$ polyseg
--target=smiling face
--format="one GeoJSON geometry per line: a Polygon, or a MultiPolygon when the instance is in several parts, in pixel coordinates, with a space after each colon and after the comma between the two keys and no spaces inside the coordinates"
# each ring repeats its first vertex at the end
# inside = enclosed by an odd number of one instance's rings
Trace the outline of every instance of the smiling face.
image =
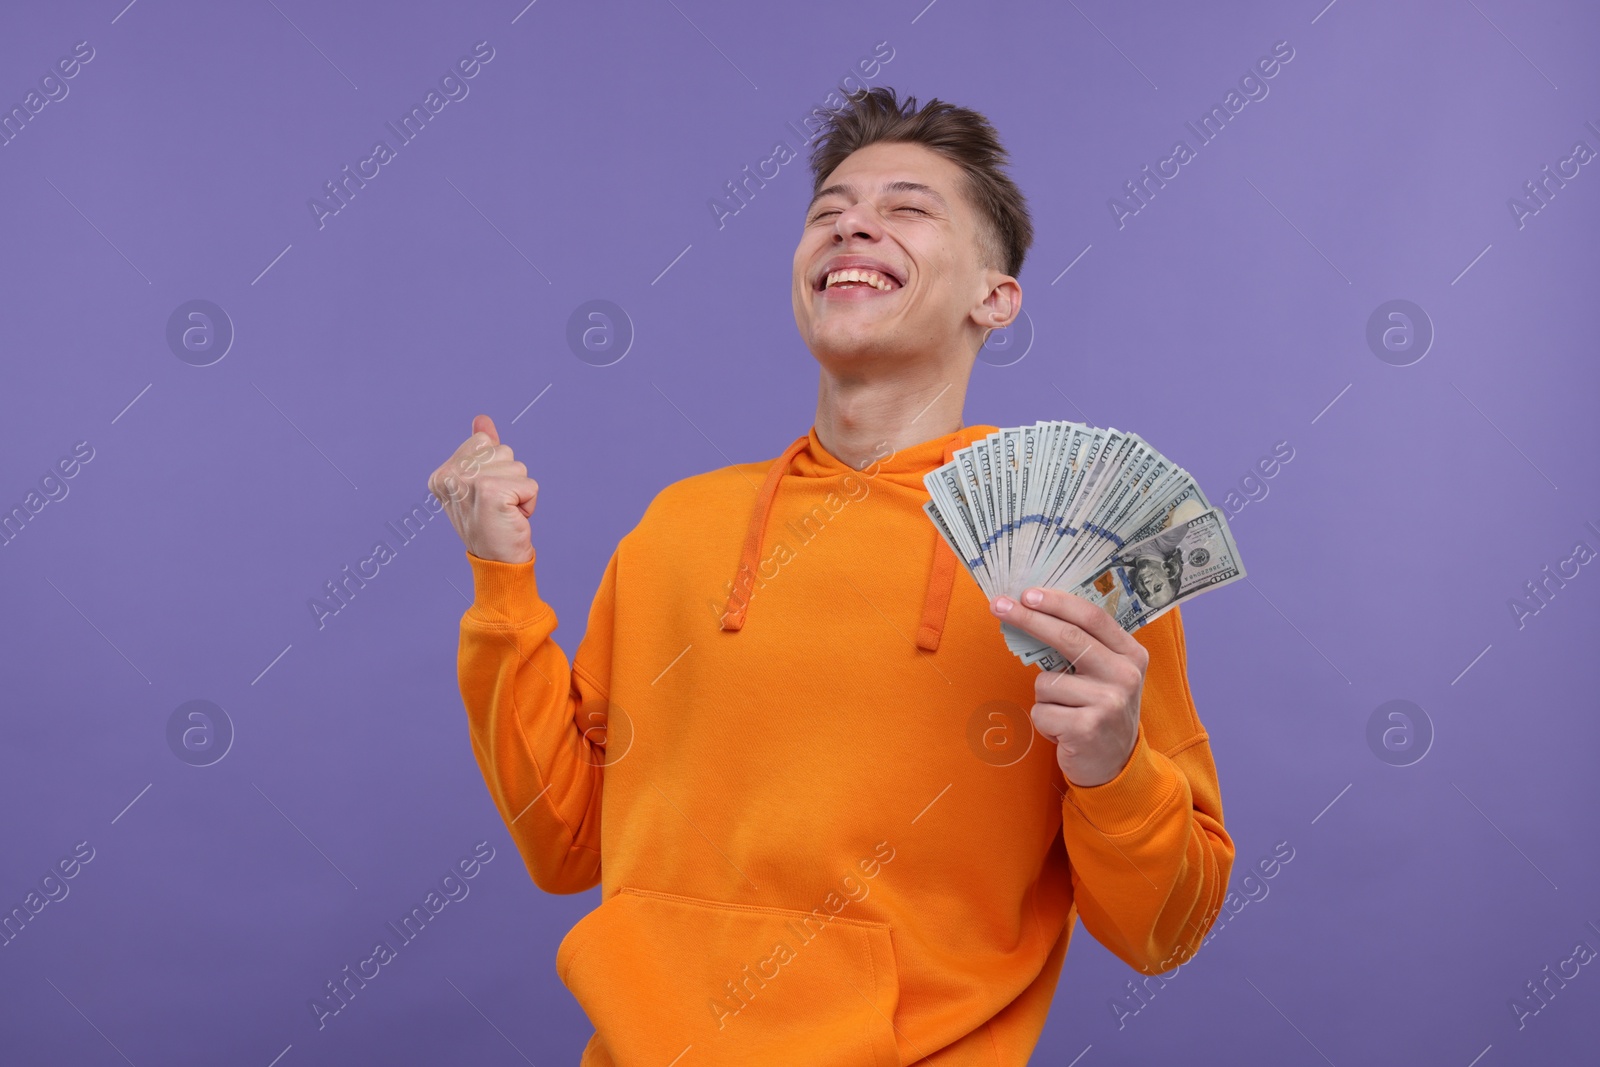
{"type": "Polygon", "coordinates": [[[918,143],[876,142],[853,152],[829,174],[807,212],[793,262],[793,305],[799,333],[821,364],[843,371],[866,360],[919,360],[951,368],[970,365],[988,330],[1008,325],[1021,309],[1021,291],[1015,279],[980,261],[981,217],[965,195],[963,171],[956,164],[918,143]],[[829,279],[845,268],[857,271],[853,280],[829,279]]]}

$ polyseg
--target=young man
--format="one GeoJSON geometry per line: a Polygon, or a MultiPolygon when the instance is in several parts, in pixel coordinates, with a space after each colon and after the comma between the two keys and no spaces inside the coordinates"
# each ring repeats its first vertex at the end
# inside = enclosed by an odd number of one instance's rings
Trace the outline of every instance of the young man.
{"type": "Polygon", "coordinates": [[[1025,1065],[1043,1027],[1076,917],[1109,950],[1145,974],[1169,970],[1195,953],[1221,906],[1233,858],[1211,752],[1188,689],[1178,608],[1130,636],[1089,601],[1050,589],[988,604],[922,512],[924,474],[994,426],[962,426],[965,386],[981,343],[1020,312],[1019,270],[1033,234],[1024,198],[1002,170],[1006,154],[983,116],[933,99],[922,110],[877,87],[833,113],[813,155],[814,191],[793,260],[793,313],[821,372],[815,423],[774,461],[731,465],[666,487],[612,554],[572,663],[550,638],[558,620],[537,594],[529,521],[538,487],[487,418],[430,480],[466,545],[476,596],[461,622],[459,678],[477,763],[535,883],[548,892],[573,893],[601,884],[603,901],[561,940],[556,969],[596,1028],[581,1061],[587,1067],[746,1065],[1025,1065]],[[1054,646],[1071,660],[1071,671],[1042,673],[1013,657],[1001,637],[1002,618],[1054,646]]]}

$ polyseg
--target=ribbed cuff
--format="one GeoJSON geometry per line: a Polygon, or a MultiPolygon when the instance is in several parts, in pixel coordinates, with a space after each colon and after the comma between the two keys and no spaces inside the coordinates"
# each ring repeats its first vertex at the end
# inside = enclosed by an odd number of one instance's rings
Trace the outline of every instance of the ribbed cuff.
{"type": "Polygon", "coordinates": [[[1138,830],[1171,801],[1180,784],[1176,767],[1148,744],[1141,721],[1134,746],[1126,764],[1112,780],[1089,788],[1068,783],[1066,803],[1076,808],[1081,817],[1100,832],[1110,836],[1127,834],[1138,830]]]}
{"type": "Polygon", "coordinates": [[[534,559],[515,564],[483,559],[468,551],[466,555],[472,570],[475,599],[468,613],[483,621],[499,625],[521,626],[536,620],[552,609],[539,598],[534,571],[534,559]]]}

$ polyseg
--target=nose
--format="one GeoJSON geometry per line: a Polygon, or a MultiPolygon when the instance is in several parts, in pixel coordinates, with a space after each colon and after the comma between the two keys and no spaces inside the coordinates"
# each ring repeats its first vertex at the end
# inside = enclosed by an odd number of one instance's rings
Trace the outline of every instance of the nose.
{"type": "Polygon", "coordinates": [[[844,208],[836,218],[834,238],[836,243],[845,241],[854,236],[874,241],[881,237],[883,230],[882,221],[875,209],[865,203],[857,203],[844,208]]]}

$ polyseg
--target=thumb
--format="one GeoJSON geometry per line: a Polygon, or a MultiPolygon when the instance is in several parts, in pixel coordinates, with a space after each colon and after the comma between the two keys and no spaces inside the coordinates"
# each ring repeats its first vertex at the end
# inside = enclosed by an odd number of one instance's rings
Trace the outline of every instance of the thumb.
{"type": "Polygon", "coordinates": [[[472,433],[484,432],[489,436],[491,444],[498,445],[500,441],[494,422],[488,415],[480,414],[474,417],[472,427],[472,433]]]}

